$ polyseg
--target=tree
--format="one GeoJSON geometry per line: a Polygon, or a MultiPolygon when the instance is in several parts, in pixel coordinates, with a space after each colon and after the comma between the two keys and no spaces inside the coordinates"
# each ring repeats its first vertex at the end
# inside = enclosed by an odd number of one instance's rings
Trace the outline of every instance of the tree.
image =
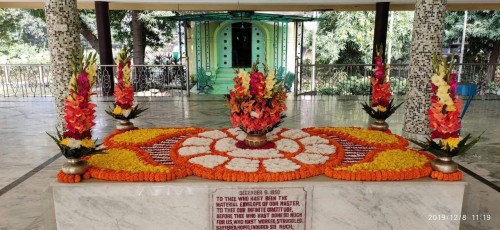
{"type": "MultiPolygon", "coordinates": [[[[144,56],[146,46],[156,49],[171,41],[172,37],[172,33],[176,25],[175,21],[168,20],[166,17],[174,15],[169,11],[135,11],[114,10],[109,11],[110,17],[110,23],[114,44],[119,43],[118,47],[125,45],[133,48],[134,64],[144,64],[144,56]]],[[[99,44],[97,35],[97,31],[95,23],[96,19],[95,10],[80,10],[81,28],[80,33],[89,43],[92,48],[99,52],[99,44]]],[[[31,10],[30,13],[39,18],[44,19],[44,10],[31,10]]]]}
{"type": "Polygon", "coordinates": [[[332,63],[334,62],[340,64],[357,64],[370,63],[373,38],[373,32],[375,16],[374,12],[362,11],[355,12],[327,12],[322,15],[318,28],[318,33],[316,47],[317,50],[324,50],[324,52],[318,52],[316,59],[318,63],[332,63]],[[362,60],[362,63],[344,63],[338,61],[361,60],[362,60]]]}
{"type": "Polygon", "coordinates": [[[167,19],[166,17],[174,15],[169,11],[111,11],[110,16],[111,26],[114,32],[113,37],[116,41],[120,42],[129,47],[132,47],[133,53],[133,60],[135,64],[144,64],[145,50],[146,46],[155,49],[161,47],[166,43],[171,41],[173,36],[172,33],[176,27],[176,22],[167,19]]]}
{"type": "MultiPolygon", "coordinates": [[[[468,43],[465,47],[464,54],[464,62],[488,62],[488,64],[495,64],[499,62],[500,52],[500,11],[470,11],[468,15],[468,23],[466,31],[466,39],[468,43]]],[[[445,27],[446,29],[444,43],[449,46],[455,42],[460,42],[462,37],[464,13],[463,11],[455,11],[451,12],[448,12],[445,21],[445,27]]],[[[490,81],[494,79],[494,69],[492,65],[488,68],[487,80],[490,81]]]]}
{"type": "MultiPolygon", "coordinates": [[[[317,52],[317,63],[359,64],[371,63],[373,44],[375,12],[371,11],[356,11],[354,12],[326,12],[321,17],[322,19],[319,24],[317,40],[317,49],[325,52],[317,52]]],[[[394,17],[393,34],[388,34],[388,41],[392,39],[392,59],[402,62],[407,62],[409,59],[409,54],[411,42],[411,38],[413,17],[413,12],[394,12],[394,17]]]]}
{"type": "Polygon", "coordinates": [[[9,47],[13,46],[17,44],[25,43],[35,47],[37,49],[46,48],[46,44],[47,40],[46,36],[45,23],[41,19],[34,17],[24,10],[16,9],[0,9],[0,53],[9,54],[9,47]]]}

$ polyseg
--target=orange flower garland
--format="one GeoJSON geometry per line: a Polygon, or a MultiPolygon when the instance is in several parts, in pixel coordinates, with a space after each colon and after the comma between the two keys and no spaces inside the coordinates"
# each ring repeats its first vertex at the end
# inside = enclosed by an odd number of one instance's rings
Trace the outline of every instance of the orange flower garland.
{"type": "MultiPolygon", "coordinates": [[[[433,156],[424,152],[410,149],[395,149],[393,150],[375,150],[369,153],[364,160],[354,164],[344,165],[335,168],[333,167],[327,167],[325,170],[325,175],[335,179],[357,181],[392,181],[416,179],[419,178],[429,176],[432,170],[429,161],[433,159],[433,156]],[[388,151],[399,152],[409,152],[420,155],[427,158],[427,163],[420,167],[415,167],[415,165],[408,167],[403,167],[396,169],[389,170],[385,169],[377,169],[377,166],[374,170],[366,169],[362,169],[374,162],[378,155],[390,152],[388,151]]],[[[414,161],[409,163],[415,163],[414,161]]]]}
{"type": "MultiPolygon", "coordinates": [[[[66,174],[61,171],[63,170],[60,170],[57,175],[57,179],[59,183],[79,183],[84,178],[82,177],[87,177],[89,176],[88,171],[82,176],[80,175],[70,174],[66,174]]],[[[87,178],[86,178],[84,179],[89,179],[87,178]]]]}
{"type": "Polygon", "coordinates": [[[457,171],[449,174],[437,171],[432,171],[431,176],[431,178],[442,181],[459,181],[463,179],[463,174],[461,171],[457,171]]]}

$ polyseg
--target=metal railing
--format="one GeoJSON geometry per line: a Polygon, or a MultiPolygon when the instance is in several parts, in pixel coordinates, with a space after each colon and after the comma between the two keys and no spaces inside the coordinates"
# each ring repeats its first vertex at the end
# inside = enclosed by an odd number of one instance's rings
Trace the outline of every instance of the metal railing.
{"type": "MultiPolygon", "coordinates": [[[[370,77],[373,69],[373,65],[347,64],[313,64],[311,65],[300,65],[300,76],[297,76],[296,89],[298,94],[313,93],[331,95],[370,95],[370,77]],[[314,70],[314,78],[312,74],[314,70]]],[[[132,74],[131,79],[137,96],[182,96],[189,95],[189,90],[192,86],[186,73],[186,65],[136,65],[131,68],[132,74]]],[[[54,79],[50,72],[50,65],[0,65],[0,96],[7,97],[21,97],[52,96],[53,92],[52,83],[54,79]]],[[[474,64],[455,64],[455,72],[459,73],[460,65],[462,70],[460,77],[461,83],[472,83],[478,85],[479,94],[500,94],[500,64],[474,64]]],[[[394,95],[405,95],[408,90],[407,82],[409,69],[409,64],[393,64],[390,69],[389,77],[394,95]]],[[[116,66],[111,65],[107,66],[103,65],[99,67],[94,90],[98,96],[111,95],[113,86],[110,76],[114,76],[116,83],[116,66]]]]}
{"type": "MultiPolygon", "coordinates": [[[[303,94],[345,95],[370,95],[370,77],[373,73],[374,65],[352,64],[309,64],[305,65],[300,65],[300,75],[297,80],[297,94],[303,94]]],[[[461,68],[460,83],[467,84],[477,84],[479,94],[500,94],[500,64],[487,64],[466,63],[462,64],[455,64],[454,71],[458,73],[461,68]]],[[[392,90],[394,95],[405,95],[408,90],[408,86],[407,82],[409,70],[409,64],[392,64],[390,68],[388,75],[392,90]]]]}
{"type": "MultiPolygon", "coordinates": [[[[136,65],[131,67],[131,81],[134,87],[134,90],[137,96],[184,96],[189,95],[190,83],[189,78],[186,73],[186,67],[183,65],[136,65]]],[[[51,74],[50,69],[51,65],[0,65],[0,96],[7,97],[31,97],[40,96],[44,97],[53,95],[53,86],[54,78],[51,74]]],[[[93,89],[97,96],[112,95],[113,83],[110,76],[114,76],[114,82],[117,82],[116,77],[116,66],[112,65],[100,65],[98,68],[98,73],[96,77],[96,83],[93,89]]]]}

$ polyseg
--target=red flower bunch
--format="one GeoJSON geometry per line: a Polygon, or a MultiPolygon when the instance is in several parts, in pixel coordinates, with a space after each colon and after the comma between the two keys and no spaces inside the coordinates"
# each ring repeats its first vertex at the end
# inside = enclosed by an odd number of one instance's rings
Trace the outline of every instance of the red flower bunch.
{"type": "Polygon", "coordinates": [[[134,97],[134,91],[132,86],[130,82],[130,76],[131,68],[130,70],[131,63],[130,59],[125,49],[122,49],[119,53],[116,61],[117,63],[117,71],[118,77],[117,75],[118,82],[114,89],[114,93],[115,101],[116,106],[122,108],[119,110],[126,110],[130,109],[133,105],[134,97]]]}
{"type": "Polygon", "coordinates": [[[386,72],[387,68],[385,64],[383,63],[382,58],[380,52],[378,52],[376,58],[375,56],[376,67],[374,70],[374,76],[371,77],[372,91],[372,107],[376,107],[383,112],[386,111],[389,106],[391,94],[390,82],[387,81],[386,76],[386,72]]]}
{"type": "Polygon", "coordinates": [[[453,65],[446,62],[445,58],[434,55],[433,62],[434,73],[431,79],[432,94],[431,99],[431,106],[428,112],[429,127],[432,135],[423,142],[416,140],[409,140],[412,142],[437,156],[447,157],[451,157],[466,153],[466,152],[480,140],[481,135],[472,139],[470,133],[463,138],[460,138],[459,132],[461,128],[461,121],[460,116],[462,105],[461,99],[456,96],[456,89],[457,85],[456,78],[456,74],[452,73],[453,65]]]}
{"type": "Polygon", "coordinates": [[[96,74],[97,67],[95,63],[97,59],[95,55],[90,54],[83,66],[80,66],[81,60],[74,64],[74,69],[72,78],[70,84],[70,95],[65,100],[65,114],[64,118],[66,122],[66,129],[63,136],[66,137],[82,140],[86,138],[91,139],[91,129],[95,124],[94,120],[95,118],[95,109],[96,105],[90,102],[91,101],[90,97],[95,94],[90,90],[94,83],[94,78],[96,74]]]}
{"type": "Polygon", "coordinates": [[[231,90],[228,105],[231,109],[230,119],[234,127],[238,126],[247,133],[264,133],[270,131],[279,124],[283,116],[282,114],[286,109],[285,101],[286,95],[282,80],[275,80],[275,71],[267,72],[267,68],[264,64],[264,73],[258,71],[257,63],[252,66],[251,74],[242,70],[238,71],[238,76],[234,78],[235,85],[233,90],[231,90]]]}
{"type": "Polygon", "coordinates": [[[118,54],[116,61],[117,67],[117,78],[118,82],[115,86],[114,89],[115,105],[105,112],[116,119],[123,120],[133,119],[138,117],[141,113],[147,110],[147,108],[142,108],[138,106],[139,105],[134,106],[134,90],[130,80],[131,72],[131,62],[127,52],[124,47],[118,54]]]}
{"type": "Polygon", "coordinates": [[[445,140],[449,138],[457,138],[458,141],[461,120],[459,117],[461,112],[462,102],[460,98],[456,97],[456,86],[457,88],[456,74],[451,72],[451,67],[447,67],[445,60],[443,59],[436,61],[435,68],[433,77],[431,79],[432,94],[431,99],[431,107],[428,111],[428,118],[430,123],[431,135],[431,139],[440,138],[445,140]]]}

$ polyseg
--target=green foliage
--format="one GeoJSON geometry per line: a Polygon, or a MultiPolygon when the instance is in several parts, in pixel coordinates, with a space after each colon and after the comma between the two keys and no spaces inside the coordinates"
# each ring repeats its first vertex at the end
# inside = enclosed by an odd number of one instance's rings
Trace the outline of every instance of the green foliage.
{"type": "Polygon", "coordinates": [[[369,103],[362,103],[362,109],[371,117],[375,119],[380,119],[385,120],[391,116],[403,103],[398,104],[400,105],[394,106],[393,104],[393,100],[392,98],[386,111],[374,110],[374,108],[368,104],[371,104],[369,103]]]}
{"type": "Polygon", "coordinates": [[[349,76],[343,79],[342,79],[332,87],[327,86],[319,88],[318,93],[324,95],[370,95],[370,91],[371,85],[369,77],[349,76]]]}
{"type": "MultiPolygon", "coordinates": [[[[468,44],[465,47],[464,62],[472,63],[475,62],[484,62],[488,61],[489,55],[495,42],[500,40],[500,11],[468,11],[468,22],[466,30],[466,36],[468,44]]],[[[464,11],[448,11],[445,20],[445,27],[444,46],[449,46],[453,43],[457,42],[460,43],[462,38],[463,29],[464,11]]]]}
{"type": "MultiPolygon", "coordinates": [[[[88,148],[81,146],[78,148],[71,148],[60,143],[65,137],[61,133],[60,131],[56,129],[56,136],[50,134],[46,132],[47,135],[56,143],[60,150],[63,155],[64,156],[69,159],[77,159],[82,157],[85,156],[96,154],[101,154],[106,153],[101,150],[96,150],[102,145],[100,144],[97,145],[93,148],[88,148]]],[[[97,142],[97,139],[94,141],[97,142]]]]}
{"type": "MultiPolygon", "coordinates": [[[[171,41],[173,37],[172,33],[176,26],[176,22],[174,21],[168,20],[164,17],[173,16],[173,13],[169,11],[142,11],[139,15],[139,19],[142,23],[144,27],[144,33],[146,37],[146,45],[154,49],[161,47],[166,43],[171,41]]],[[[112,28],[114,40],[119,42],[129,47],[132,47],[132,18],[131,11],[117,10],[119,11],[110,11],[110,24],[112,28]]]]}
{"type": "Polygon", "coordinates": [[[114,108],[117,105],[114,105],[114,107],[110,107],[106,110],[105,111],[107,114],[116,119],[123,120],[130,119],[134,119],[141,116],[139,115],[149,109],[149,108],[140,107],[139,105],[132,107],[131,111],[128,117],[124,117],[122,114],[118,115],[113,113],[114,108]]]}
{"type": "Polygon", "coordinates": [[[358,60],[364,60],[360,63],[371,63],[372,37],[373,39],[375,12],[360,11],[346,12],[336,12],[328,12],[324,13],[318,27],[316,49],[323,52],[317,52],[317,63],[323,63],[354,64],[352,63],[348,63],[338,62],[339,58],[341,61],[358,60]],[[349,43],[349,47],[345,45],[349,43]]]}
{"type": "MultiPolygon", "coordinates": [[[[349,76],[347,77],[342,77],[337,81],[330,85],[325,85],[318,90],[318,93],[322,95],[370,95],[370,91],[371,85],[369,77],[363,77],[349,76]]],[[[406,79],[400,79],[390,78],[391,88],[393,95],[406,95],[408,88],[406,79]]]]}
{"type": "Polygon", "coordinates": [[[471,148],[479,141],[482,134],[476,138],[472,139],[471,135],[469,133],[466,137],[461,140],[456,148],[452,149],[447,144],[443,149],[442,141],[436,142],[428,137],[425,142],[422,142],[417,140],[409,139],[409,141],[417,145],[426,151],[430,152],[435,155],[439,157],[452,157],[464,154],[471,148]]]}
{"type": "Polygon", "coordinates": [[[34,47],[39,51],[45,50],[47,46],[47,39],[45,25],[42,19],[35,17],[28,11],[20,9],[0,9],[0,53],[6,54],[10,59],[16,56],[22,55],[22,53],[11,53],[12,46],[27,44],[34,47]]]}
{"type": "MultiPolygon", "coordinates": [[[[341,12],[328,12],[324,13],[318,27],[316,49],[322,51],[317,53],[316,62],[322,64],[329,64],[333,63],[340,64],[359,64],[372,63],[373,38],[374,32],[375,13],[371,11],[363,11],[341,12]]],[[[387,42],[392,41],[392,60],[400,62],[408,62],[411,43],[411,39],[413,16],[413,12],[391,12],[394,18],[393,33],[388,35],[387,42]]]]}

